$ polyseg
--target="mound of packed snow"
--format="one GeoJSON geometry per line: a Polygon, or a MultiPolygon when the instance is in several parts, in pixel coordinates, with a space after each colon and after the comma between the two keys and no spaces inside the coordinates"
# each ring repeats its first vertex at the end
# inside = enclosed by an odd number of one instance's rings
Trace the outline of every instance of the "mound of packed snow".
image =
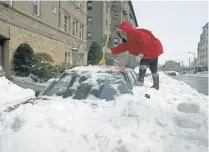
{"type": "Polygon", "coordinates": [[[0,152],[79,152],[83,151],[88,152],[206,152],[208,147],[208,113],[207,96],[200,94],[185,83],[180,82],[160,73],[160,91],[148,88],[152,85],[151,77],[145,78],[145,87],[136,87],[133,91],[134,95],[125,95],[118,97],[115,101],[109,102],[90,100],[80,101],[71,99],[51,98],[51,100],[42,101],[35,105],[27,104],[21,106],[15,110],[9,113],[5,113],[0,120],[0,152]],[[144,93],[149,93],[151,96],[150,100],[144,97],[144,93]]]}
{"type": "Polygon", "coordinates": [[[26,97],[33,96],[33,98],[35,94],[34,91],[33,91],[29,89],[24,89],[14,84],[7,79],[3,76],[1,77],[0,78],[0,106],[4,104],[9,102],[13,102],[15,100],[21,99],[26,97]]]}
{"type": "Polygon", "coordinates": [[[49,79],[48,81],[41,83],[37,82],[33,82],[35,81],[31,78],[31,75],[27,77],[24,77],[12,76],[13,81],[16,81],[29,84],[33,85],[44,86],[45,87],[49,85],[54,79],[49,79]]]}
{"type": "MultiPolygon", "coordinates": [[[[139,74],[139,66],[138,66],[134,68],[134,72],[137,74],[139,74]]],[[[151,73],[150,69],[148,68],[147,67],[146,75],[150,75],[151,73]]]]}

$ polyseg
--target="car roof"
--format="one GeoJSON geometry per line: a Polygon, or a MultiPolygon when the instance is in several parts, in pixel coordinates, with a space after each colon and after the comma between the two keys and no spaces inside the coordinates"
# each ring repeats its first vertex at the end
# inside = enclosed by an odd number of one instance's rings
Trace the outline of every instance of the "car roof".
{"type": "Polygon", "coordinates": [[[65,70],[66,73],[77,72],[83,72],[81,71],[86,72],[96,73],[99,72],[126,72],[130,70],[132,70],[132,69],[124,67],[114,66],[109,66],[105,65],[99,66],[97,65],[93,66],[89,65],[91,66],[79,66],[71,69],[65,70]]]}

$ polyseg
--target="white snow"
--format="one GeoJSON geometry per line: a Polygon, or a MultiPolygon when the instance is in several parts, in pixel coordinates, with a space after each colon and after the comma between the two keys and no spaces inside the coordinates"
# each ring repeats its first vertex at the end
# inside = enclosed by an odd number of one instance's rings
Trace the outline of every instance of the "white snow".
{"type": "Polygon", "coordinates": [[[208,107],[208,96],[199,93],[186,84],[173,79],[160,72],[160,91],[148,88],[152,85],[151,77],[145,78],[145,87],[137,87],[133,89],[134,95],[124,95],[119,97],[114,101],[108,102],[97,100],[89,100],[81,101],[70,99],[53,98],[47,101],[42,101],[35,105],[28,104],[24,105],[9,113],[4,113],[0,119],[0,151],[3,152],[207,152],[208,144],[208,115],[207,111],[208,107]],[[150,100],[144,97],[145,92],[151,95],[150,100]]]}
{"type": "Polygon", "coordinates": [[[26,97],[33,96],[33,98],[35,94],[34,91],[33,91],[29,89],[24,89],[11,82],[3,76],[1,77],[0,78],[0,106],[4,104],[9,102],[13,102],[14,100],[18,100],[26,97]]]}
{"type": "Polygon", "coordinates": [[[123,67],[111,66],[102,65],[100,66],[95,66],[89,65],[91,66],[79,66],[72,69],[66,70],[66,72],[71,72],[72,70],[75,71],[79,72],[86,71],[90,71],[92,73],[97,73],[99,71],[110,71],[108,70],[116,71],[114,70],[119,71],[121,69],[122,71],[123,67]]]}
{"type": "MultiPolygon", "coordinates": [[[[138,66],[134,68],[134,72],[137,74],[139,74],[139,66],[138,66]]],[[[151,73],[150,69],[148,68],[147,67],[146,75],[150,75],[151,73]]]]}
{"type": "Polygon", "coordinates": [[[34,85],[34,84],[40,86],[45,86],[45,87],[49,85],[54,79],[50,79],[46,82],[42,83],[34,82],[32,78],[30,76],[26,77],[24,77],[12,76],[12,79],[16,81],[18,81],[29,84],[34,85]]]}

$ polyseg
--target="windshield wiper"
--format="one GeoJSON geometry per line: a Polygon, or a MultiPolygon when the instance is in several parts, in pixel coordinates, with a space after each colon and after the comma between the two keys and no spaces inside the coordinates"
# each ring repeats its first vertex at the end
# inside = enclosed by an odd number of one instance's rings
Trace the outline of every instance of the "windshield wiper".
{"type": "Polygon", "coordinates": [[[50,100],[48,98],[40,97],[36,98],[32,98],[25,101],[17,104],[9,107],[5,110],[3,111],[5,112],[9,112],[14,110],[20,106],[20,105],[27,104],[29,103],[33,105],[34,104],[36,104],[36,102],[38,99],[45,100],[50,100]]]}

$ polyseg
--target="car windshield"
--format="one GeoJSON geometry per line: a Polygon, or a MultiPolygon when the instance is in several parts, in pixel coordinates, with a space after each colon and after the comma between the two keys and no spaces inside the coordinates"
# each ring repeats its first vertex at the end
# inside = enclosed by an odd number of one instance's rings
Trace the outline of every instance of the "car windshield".
{"type": "Polygon", "coordinates": [[[95,97],[101,99],[110,100],[114,100],[115,96],[122,94],[131,93],[131,91],[130,87],[125,80],[124,74],[119,72],[99,72],[95,73],[85,72],[70,72],[72,73],[67,73],[61,76],[58,80],[53,82],[46,90],[43,94],[43,95],[50,96],[62,96],[65,98],[70,96],[75,99],[79,99],[79,100],[88,98],[89,97],[95,97]]]}

